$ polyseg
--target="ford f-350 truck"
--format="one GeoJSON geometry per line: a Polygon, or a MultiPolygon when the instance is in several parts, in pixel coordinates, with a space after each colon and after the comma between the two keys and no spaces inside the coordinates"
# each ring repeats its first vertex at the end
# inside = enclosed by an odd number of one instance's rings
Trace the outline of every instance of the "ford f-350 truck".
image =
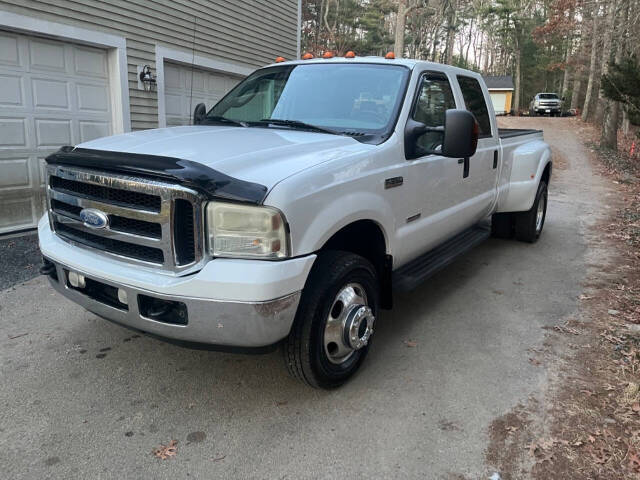
{"type": "Polygon", "coordinates": [[[491,235],[535,243],[544,225],[552,163],[550,151],[539,130],[499,130],[486,86],[478,73],[418,60],[364,57],[303,60],[277,63],[255,71],[208,111],[200,104],[194,113],[194,125],[126,133],[64,148],[46,158],[48,211],[39,222],[39,243],[45,261],[42,269],[58,292],[96,315],[130,328],[183,345],[258,352],[281,344],[287,368],[294,376],[312,386],[331,389],[344,383],[361,366],[371,345],[380,308],[392,308],[392,291],[413,289],[438,270],[491,235]]]}

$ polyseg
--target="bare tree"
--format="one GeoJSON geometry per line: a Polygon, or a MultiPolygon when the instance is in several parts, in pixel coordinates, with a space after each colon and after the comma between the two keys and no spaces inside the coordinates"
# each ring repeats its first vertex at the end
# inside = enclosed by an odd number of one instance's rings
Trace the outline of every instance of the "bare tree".
{"type": "Polygon", "coordinates": [[[596,64],[597,52],[598,38],[597,34],[598,30],[598,13],[597,2],[592,14],[591,49],[590,63],[587,87],[583,108],[581,119],[586,122],[589,117],[591,100],[596,71],[596,64]]]}
{"type": "MultiPolygon", "coordinates": [[[[614,29],[617,10],[617,0],[611,0],[607,6],[606,11],[606,22],[603,34],[603,48],[601,58],[601,75],[606,75],[613,50],[612,43],[614,40],[614,29]]],[[[605,104],[607,103],[601,90],[599,88],[598,93],[598,97],[596,105],[595,117],[595,121],[597,124],[601,124],[603,120],[605,104]]]]}

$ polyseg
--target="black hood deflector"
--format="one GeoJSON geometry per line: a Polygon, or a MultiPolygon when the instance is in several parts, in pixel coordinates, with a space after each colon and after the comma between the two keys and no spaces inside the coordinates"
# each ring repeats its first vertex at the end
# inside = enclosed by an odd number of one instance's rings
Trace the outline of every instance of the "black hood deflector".
{"type": "Polygon", "coordinates": [[[234,178],[202,164],[193,161],[171,157],[109,151],[78,148],[66,146],[45,158],[46,162],[50,164],[74,166],[126,174],[141,176],[170,181],[193,189],[212,199],[224,199],[247,203],[260,204],[264,201],[267,191],[267,187],[262,185],[234,178]]]}

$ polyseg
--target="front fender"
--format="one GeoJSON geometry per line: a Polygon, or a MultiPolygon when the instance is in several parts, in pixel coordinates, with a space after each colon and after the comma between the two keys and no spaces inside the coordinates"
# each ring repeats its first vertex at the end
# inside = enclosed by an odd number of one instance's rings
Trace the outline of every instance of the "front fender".
{"type": "Polygon", "coordinates": [[[330,202],[317,211],[305,228],[298,232],[292,230],[292,242],[295,254],[300,254],[318,251],[335,233],[350,224],[360,220],[369,220],[375,222],[380,228],[384,237],[387,248],[387,253],[391,253],[388,232],[389,226],[393,224],[393,213],[389,204],[380,196],[371,192],[355,192],[335,198],[330,202]]]}
{"type": "Polygon", "coordinates": [[[528,211],[532,207],[542,175],[545,169],[552,161],[550,147],[542,141],[533,141],[520,146],[513,151],[512,163],[507,195],[500,200],[496,212],[521,212],[528,211]]]}

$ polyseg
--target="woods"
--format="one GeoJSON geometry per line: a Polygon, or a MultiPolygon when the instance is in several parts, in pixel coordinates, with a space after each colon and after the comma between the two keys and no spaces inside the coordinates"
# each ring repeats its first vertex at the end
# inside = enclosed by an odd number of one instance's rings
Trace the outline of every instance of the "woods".
{"type": "Polygon", "coordinates": [[[637,134],[640,114],[637,88],[640,83],[640,68],[638,62],[640,51],[640,0],[304,0],[302,8],[302,49],[317,56],[328,50],[340,55],[351,49],[359,55],[383,55],[388,51],[394,51],[396,55],[449,64],[491,75],[512,75],[514,83],[513,113],[518,114],[526,110],[530,100],[538,92],[556,92],[566,98],[564,108],[601,127],[601,146],[617,149],[619,129],[628,138],[637,134]]]}

